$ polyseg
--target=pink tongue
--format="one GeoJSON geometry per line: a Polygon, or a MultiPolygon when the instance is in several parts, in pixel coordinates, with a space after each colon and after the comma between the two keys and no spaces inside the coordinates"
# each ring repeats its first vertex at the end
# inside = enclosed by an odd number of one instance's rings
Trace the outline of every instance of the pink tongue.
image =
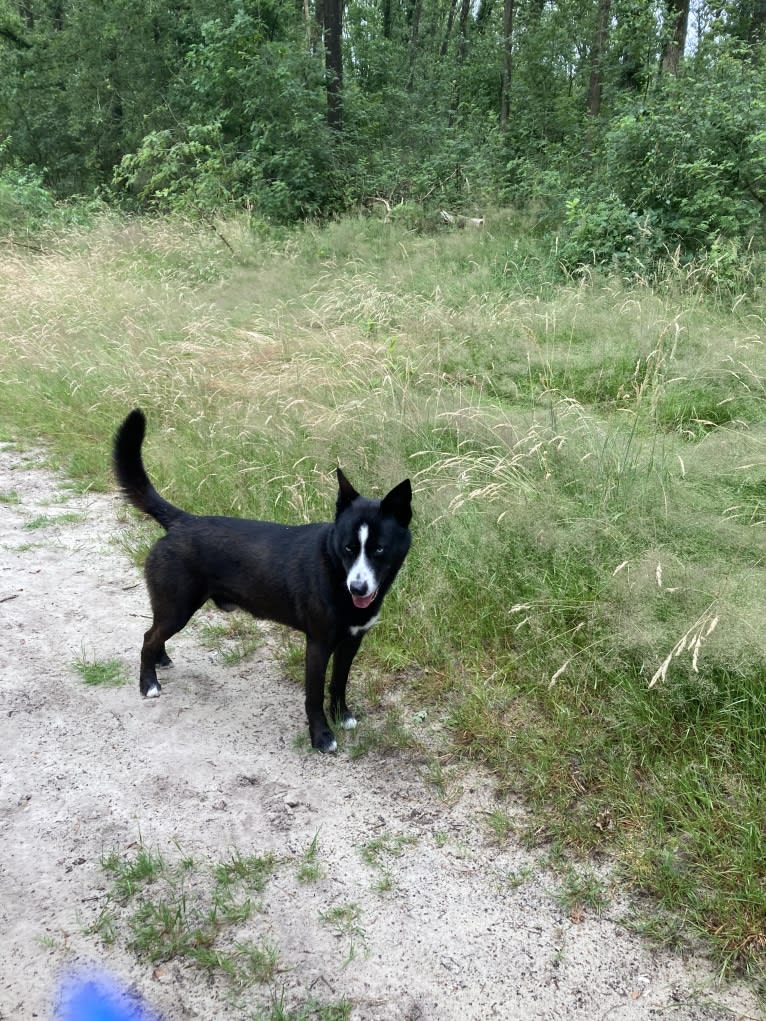
{"type": "Polygon", "coordinates": [[[362,609],[369,607],[374,600],[377,592],[373,592],[372,594],[363,597],[355,596],[351,597],[355,607],[362,609]]]}

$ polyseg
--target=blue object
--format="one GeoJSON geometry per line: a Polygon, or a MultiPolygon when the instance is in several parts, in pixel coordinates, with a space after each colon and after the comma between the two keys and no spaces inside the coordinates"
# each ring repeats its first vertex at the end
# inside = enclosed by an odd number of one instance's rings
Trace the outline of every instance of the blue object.
{"type": "Polygon", "coordinates": [[[62,984],[59,1009],[56,1014],[56,1021],[161,1021],[160,1017],[147,1009],[138,998],[121,989],[114,981],[105,976],[92,977],[72,976],[62,984]]]}

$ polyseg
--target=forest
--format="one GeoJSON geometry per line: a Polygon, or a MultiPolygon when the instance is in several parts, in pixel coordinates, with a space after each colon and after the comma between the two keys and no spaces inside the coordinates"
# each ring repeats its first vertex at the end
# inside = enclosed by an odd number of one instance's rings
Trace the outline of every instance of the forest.
{"type": "MultiPolygon", "coordinates": [[[[689,930],[711,943],[721,975],[747,969],[766,1001],[766,758],[766,561],[766,333],[766,0],[152,0],[0,0],[0,442],[43,445],[50,463],[85,489],[113,491],[108,447],[116,424],[138,404],[153,424],[150,450],[159,488],[186,509],[290,522],[324,520],[335,494],[335,465],[347,467],[362,492],[379,493],[410,474],[415,494],[414,545],[379,626],[366,639],[357,690],[368,720],[383,719],[379,702],[392,691],[401,704],[384,736],[390,748],[408,747],[407,725],[444,724],[444,746],[428,767],[429,780],[447,799],[454,762],[471,759],[492,772],[503,796],[523,796],[532,821],[515,835],[560,868],[564,851],[608,853],[629,886],[654,900],[635,925],[665,946],[683,946],[689,930]]],[[[140,563],[147,535],[130,526],[123,552],[140,563]]],[[[500,814],[494,820],[506,838],[516,824],[500,814]]]]}
{"type": "Polygon", "coordinates": [[[240,208],[272,224],[322,219],[362,207],[418,224],[419,215],[441,210],[481,217],[487,209],[511,205],[533,210],[537,228],[556,236],[560,264],[568,271],[582,264],[602,264],[645,277],[669,253],[682,260],[704,260],[722,278],[762,245],[766,194],[766,0],[209,0],[0,0],[0,226],[13,218],[14,203],[27,212],[50,197],[107,201],[134,209],[209,214],[240,208]]]}

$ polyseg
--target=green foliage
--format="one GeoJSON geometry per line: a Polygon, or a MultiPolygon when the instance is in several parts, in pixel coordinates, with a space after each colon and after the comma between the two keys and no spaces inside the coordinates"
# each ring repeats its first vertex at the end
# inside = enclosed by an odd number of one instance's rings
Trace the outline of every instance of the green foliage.
{"type": "Polygon", "coordinates": [[[141,201],[161,209],[214,211],[233,205],[256,207],[260,214],[276,221],[288,221],[330,211],[334,200],[333,138],[323,119],[320,65],[303,47],[293,5],[276,0],[255,9],[239,3],[230,4],[229,18],[218,17],[202,22],[198,41],[187,52],[173,108],[184,115],[171,127],[145,135],[135,153],[124,155],[115,177],[115,184],[133,190],[141,201]]]}
{"type": "Polygon", "coordinates": [[[676,250],[682,262],[697,258],[709,282],[726,286],[741,283],[741,275],[733,272],[753,236],[762,247],[765,227],[766,178],[766,66],[723,51],[712,63],[705,53],[689,63],[681,75],[664,77],[638,104],[634,102],[609,123],[596,159],[594,180],[566,203],[567,226],[560,255],[568,269],[587,263],[617,268],[621,272],[649,275],[676,250]]]}
{"type": "Polygon", "coordinates": [[[612,193],[589,201],[576,196],[567,201],[564,238],[557,252],[565,269],[572,272],[585,265],[605,267],[628,276],[645,273],[666,251],[664,235],[653,212],[641,214],[630,210],[616,194],[612,193]]]}
{"type": "Polygon", "coordinates": [[[659,281],[670,264],[683,264],[709,287],[754,291],[759,267],[742,274],[737,265],[763,249],[766,166],[766,83],[757,9],[742,3],[730,4],[724,18],[707,3],[699,4],[697,45],[674,75],[661,67],[673,27],[659,6],[613,0],[611,22],[597,69],[592,62],[598,4],[516,4],[508,122],[502,131],[498,120],[504,51],[502,4],[449,5],[430,0],[400,6],[350,0],[344,6],[343,132],[330,130],[320,3],[298,6],[291,0],[192,0],[180,9],[134,0],[36,1],[23,18],[7,3],[0,11],[7,33],[0,45],[0,145],[0,230],[30,213],[32,230],[54,196],[105,194],[129,207],[207,215],[238,207],[276,224],[327,217],[380,200],[423,208],[408,220],[414,229],[429,229],[440,209],[476,215],[509,200],[535,207],[567,273],[587,264],[659,281]],[[603,96],[598,116],[588,116],[589,89],[596,69],[603,96]]]}
{"type": "Polygon", "coordinates": [[[23,36],[26,47],[0,47],[0,138],[10,135],[10,153],[22,162],[44,168],[45,183],[62,195],[89,193],[105,181],[122,152],[134,145],[152,125],[153,107],[167,85],[181,42],[176,32],[173,12],[156,3],[148,5],[135,0],[112,0],[108,3],[39,3],[30,8],[23,36]]]}
{"type": "Polygon", "coordinates": [[[665,78],[643,108],[619,117],[609,128],[604,141],[604,175],[621,199],[633,212],[654,214],[672,243],[676,241],[689,251],[708,246],[719,236],[746,238],[762,231],[766,183],[766,67],[720,53],[713,66],[703,56],[688,66],[683,75],[665,78]]]}
{"type": "Polygon", "coordinates": [[[0,146],[0,235],[11,235],[15,236],[34,235],[68,226],[92,224],[99,215],[103,215],[104,206],[97,200],[64,203],[58,200],[55,194],[44,182],[44,174],[34,166],[24,165],[17,159],[12,159],[3,166],[2,161],[10,146],[0,146]]]}
{"type": "Polygon", "coordinates": [[[4,233],[11,231],[33,231],[47,224],[55,215],[56,205],[54,197],[44,185],[41,174],[33,167],[24,167],[17,164],[0,169],[0,231],[4,233]]]}

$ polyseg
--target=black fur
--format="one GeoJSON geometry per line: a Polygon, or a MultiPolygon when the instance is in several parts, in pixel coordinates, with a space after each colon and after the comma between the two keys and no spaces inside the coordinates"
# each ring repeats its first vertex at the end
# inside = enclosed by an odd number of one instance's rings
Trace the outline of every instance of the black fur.
{"type": "Polygon", "coordinates": [[[346,688],[350,668],[365,632],[380,612],[382,601],[402,565],[410,547],[411,487],[407,479],[378,501],[360,496],[339,469],[335,522],[293,526],[227,517],[192,515],[170,504],[153,487],[142,464],[141,449],[145,433],[145,416],[138,408],[129,414],[116,433],[113,452],[113,470],[126,499],[167,529],[146,557],[145,574],[153,612],[153,624],[145,634],[141,656],[140,689],[144,696],[160,695],[156,667],[170,664],[164,645],[209,598],[221,609],[242,608],[256,617],[275,621],[306,633],[305,698],[312,745],[323,752],[335,750],[335,739],[324,712],[324,681],[329,658],[333,656],[330,690],[330,714],[345,726],[356,725],[346,703],[346,688]],[[365,578],[372,578],[378,585],[353,580],[350,570],[359,560],[360,526],[367,526],[365,578]]]}

